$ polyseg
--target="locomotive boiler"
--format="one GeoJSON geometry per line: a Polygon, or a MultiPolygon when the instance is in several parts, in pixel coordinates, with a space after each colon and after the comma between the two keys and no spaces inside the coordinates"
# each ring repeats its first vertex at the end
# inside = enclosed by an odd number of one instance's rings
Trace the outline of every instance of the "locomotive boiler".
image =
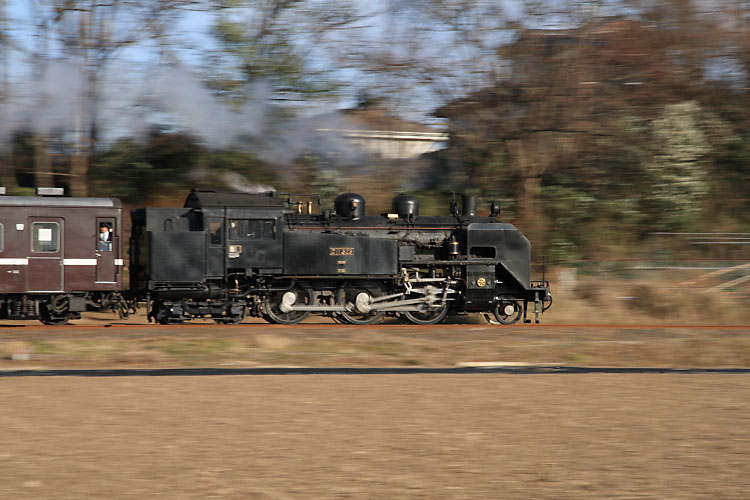
{"type": "Polygon", "coordinates": [[[449,314],[484,313],[492,323],[512,324],[532,313],[536,322],[552,302],[548,281],[531,281],[530,242],[515,226],[498,221],[499,205],[494,202],[488,216],[476,216],[476,200],[465,195],[460,213],[456,202],[451,202],[451,216],[421,216],[417,198],[403,194],[394,198],[391,213],[367,216],[365,198],[356,193],[343,193],[335,199],[333,208],[313,213],[312,204],[274,193],[253,194],[192,190],[182,208],[142,208],[131,211],[130,272],[131,293],[147,302],[149,319],[163,324],[180,323],[197,317],[211,318],[220,323],[238,323],[248,316],[261,317],[272,323],[294,324],[315,313],[348,324],[370,324],[390,315],[420,325],[439,323],[449,314]]]}

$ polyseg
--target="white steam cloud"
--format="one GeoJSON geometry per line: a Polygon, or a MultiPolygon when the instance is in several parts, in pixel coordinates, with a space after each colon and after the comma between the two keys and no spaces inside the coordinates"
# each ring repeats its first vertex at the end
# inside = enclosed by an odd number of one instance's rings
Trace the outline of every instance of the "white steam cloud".
{"type": "Polygon", "coordinates": [[[6,145],[14,131],[29,130],[39,134],[49,134],[58,130],[70,132],[80,131],[83,120],[83,115],[87,108],[86,98],[88,87],[80,65],[69,61],[53,61],[44,65],[34,83],[27,85],[9,85],[8,94],[0,104],[0,141],[6,145]]]}
{"type": "Polygon", "coordinates": [[[133,73],[120,66],[112,69],[110,78],[103,80],[97,102],[89,101],[90,91],[82,66],[68,59],[46,63],[35,82],[11,86],[8,98],[0,103],[0,146],[7,146],[12,132],[20,130],[31,130],[42,135],[63,131],[68,140],[73,140],[72,134],[85,132],[88,119],[95,113],[99,133],[104,145],[120,137],[142,138],[152,125],[172,123],[176,128],[190,131],[204,140],[207,146],[220,149],[241,148],[249,150],[265,162],[279,166],[291,165],[301,154],[316,153],[336,164],[361,164],[362,153],[334,131],[348,128],[338,112],[334,111],[313,117],[281,118],[279,113],[273,113],[271,84],[256,81],[245,88],[246,100],[241,106],[232,107],[220,101],[185,67],[162,68],[139,83],[132,80],[133,73]]]}
{"type": "Polygon", "coordinates": [[[195,78],[191,72],[181,67],[175,67],[162,72],[157,78],[155,84],[155,99],[168,113],[178,118],[180,124],[201,136],[213,147],[224,148],[230,146],[239,136],[260,136],[263,129],[268,109],[269,86],[264,83],[256,83],[248,86],[246,90],[247,100],[243,106],[237,109],[233,109],[217,100],[213,94],[195,78]]]}
{"type": "Polygon", "coordinates": [[[70,130],[80,130],[88,102],[84,101],[88,88],[80,65],[62,61],[55,61],[45,65],[40,82],[38,82],[36,99],[37,109],[31,116],[31,126],[36,133],[48,134],[57,129],[70,130]]]}
{"type": "Polygon", "coordinates": [[[274,187],[260,184],[255,184],[250,182],[243,176],[235,172],[228,171],[222,175],[222,179],[226,185],[236,191],[251,194],[257,194],[271,192],[277,191],[274,187]]]}
{"type": "Polygon", "coordinates": [[[260,159],[275,165],[290,165],[296,157],[306,153],[316,153],[326,156],[334,155],[337,161],[356,162],[361,159],[361,153],[334,131],[348,128],[337,112],[329,112],[323,115],[282,120],[277,114],[274,120],[270,120],[272,88],[267,82],[254,82],[245,89],[246,101],[239,109],[235,109],[220,101],[187,69],[177,67],[165,70],[156,80],[155,99],[165,112],[177,118],[179,125],[199,135],[212,148],[240,147],[250,149],[260,159]]]}

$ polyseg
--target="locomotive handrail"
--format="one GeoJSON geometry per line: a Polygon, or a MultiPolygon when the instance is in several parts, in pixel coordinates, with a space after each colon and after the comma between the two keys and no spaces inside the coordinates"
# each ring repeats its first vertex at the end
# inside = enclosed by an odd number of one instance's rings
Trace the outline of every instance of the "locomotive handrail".
{"type": "Polygon", "coordinates": [[[533,280],[531,281],[530,282],[530,287],[533,288],[544,288],[549,289],[550,287],[550,282],[547,280],[533,280]]]}
{"type": "Polygon", "coordinates": [[[272,287],[261,287],[255,288],[243,289],[240,294],[232,295],[234,297],[244,297],[252,293],[256,293],[283,292],[291,290],[295,287],[297,281],[293,278],[290,278],[291,284],[287,287],[282,287],[278,288],[272,287]]]}

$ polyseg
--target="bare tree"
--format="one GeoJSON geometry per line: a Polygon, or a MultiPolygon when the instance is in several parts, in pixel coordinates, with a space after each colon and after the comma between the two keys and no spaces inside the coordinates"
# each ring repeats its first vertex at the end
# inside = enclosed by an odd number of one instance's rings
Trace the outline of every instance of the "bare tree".
{"type": "MultiPolygon", "coordinates": [[[[53,61],[64,61],[77,67],[83,81],[81,88],[68,90],[81,94],[67,96],[78,105],[64,131],[70,138],[73,146],[69,174],[72,195],[87,195],[88,172],[91,154],[98,146],[100,139],[102,96],[103,85],[114,60],[126,49],[140,44],[144,53],[149,51],[148,41],[165,36],[168,17],[177,15],[180,10],[194,7],[199,3],[195,0],[40,0],[33,2],[33,14],[36,45],[25,49],[35,62],[37,82],[53,61]]],[[[53,181],[48,140],[43,134],[38,137],[36,169],[38,184],[48,184],[53,181]]],[[[45,106],[45,95],[40,95],[40,108],[45,106]]]]}
{"type": "MultiPolygon", "coordinates": [[[[6,35],[9,29],[9,24],[7,14],[7,2],[4,0],[0,0],[0,104],[0,108],[7,106],[10,96],[9,87],[9,58],[10,50],[9,41],[6,35]]],[[[12,164],[12,154],[10,151],[6,155],[0,148],[0,183],[4,186],[12,189],[17,187],[15,173],[15,169],[12,164]]]]}
{"type": "MultiPolygon", "coordinates": [[[[703,137],[694,140],[690,134],[700,134],[695,125],[676,150],[673,124],[697,123],[698,106],[676,106],[697,97],[703,81],[696,77],[697,60],[672,57],[680,46],[670,32],[652,27],[642,22],[619,18],[592,21],[580,28],[551,30],[524,30],[513,43],[502,48],[500,55],[512,64],[512,77],[444,107],[439,114],[451,119],[451,147],[457,168],[471,171],[463,177],[467,183],[483,183],[481,170],[489,157],[500,156],[516,186],[516,217],[533,235],[544,230],[546,218],[541,203],[543,180],[552,178],[555,172],[573,165],[584,165],[591,158],[605,156],[614,151],[636,150],[641,156],[631,167],[645,170],[643,178],[667,180],[666,169],[671,168],[683,175],[686,190],[701,176],[687,179],[697,158],[706,153],[703,137]],[[691,155],[681,157],[687,147],[691,155]]],[[[575,178],[582,186],[591,182],[585,177],[575,178]]]]}

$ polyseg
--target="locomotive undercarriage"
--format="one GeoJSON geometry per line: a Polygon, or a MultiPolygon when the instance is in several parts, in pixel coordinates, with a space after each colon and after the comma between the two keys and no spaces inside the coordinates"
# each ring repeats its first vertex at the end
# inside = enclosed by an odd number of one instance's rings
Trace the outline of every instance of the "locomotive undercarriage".
{"type": "Polygon", "coordinates": [[[218,323],[229,324],[241,323],[247,316],[261,317],[270,323],[285,324],[296,324],[309,317],[311,313],[330,317],[338,322],[361,325],[375,323],[386,315],[402,317],[408,321],[418,324],[431,324],[441,321],[448,312],[449,304],[456,291],[447,287],[440,289],[434,286],[414,287],[407,292],[385,293],[393,290],[391,281],[353,280],[339,284],[323,281],[296,280],[288,290],[255,294],[244,297],[227,297],[223,299],[165,299],[157,298],[150,301],[148,318],[162,324],[178,324],[196,318],[212,319],[218,323]]]}
{"type": "MultiPolygon", "coordinates": [[[[247,316],[260,317],[271,323],[284,324],[296,324],[315,314],[329,317],[340,323],[363,325],[375,323],[387,316],[420,325],[428,325],[442,322],[451,311],[462,314],[465,298],[465,284],[459,274],[438,269],[402,269],[401,276],[374,278],[370,276],[324,277],[316,276],[298,276],[275,279],[253,279],[238,275],[233,276],[230,286],[219,283],[208,286],[193,284],[182,287],[171,285],[168,290],[155,291],[147,300],[149,304],[148,319],[163,324],[177,324],[196,318],[213,319],[216,323],[233,324],[242,322],[247,316]]],[[[490,313],[485,313],[487,320],[495,324],[513,324],[523,318],[526,323],[529,305],[533,304],[537,323],[540,314],[550,306],[551,298],[547,295],[540,299],[537,293],[535,298],[510,294],[505,291],[496,295],[490,313]]]]}

